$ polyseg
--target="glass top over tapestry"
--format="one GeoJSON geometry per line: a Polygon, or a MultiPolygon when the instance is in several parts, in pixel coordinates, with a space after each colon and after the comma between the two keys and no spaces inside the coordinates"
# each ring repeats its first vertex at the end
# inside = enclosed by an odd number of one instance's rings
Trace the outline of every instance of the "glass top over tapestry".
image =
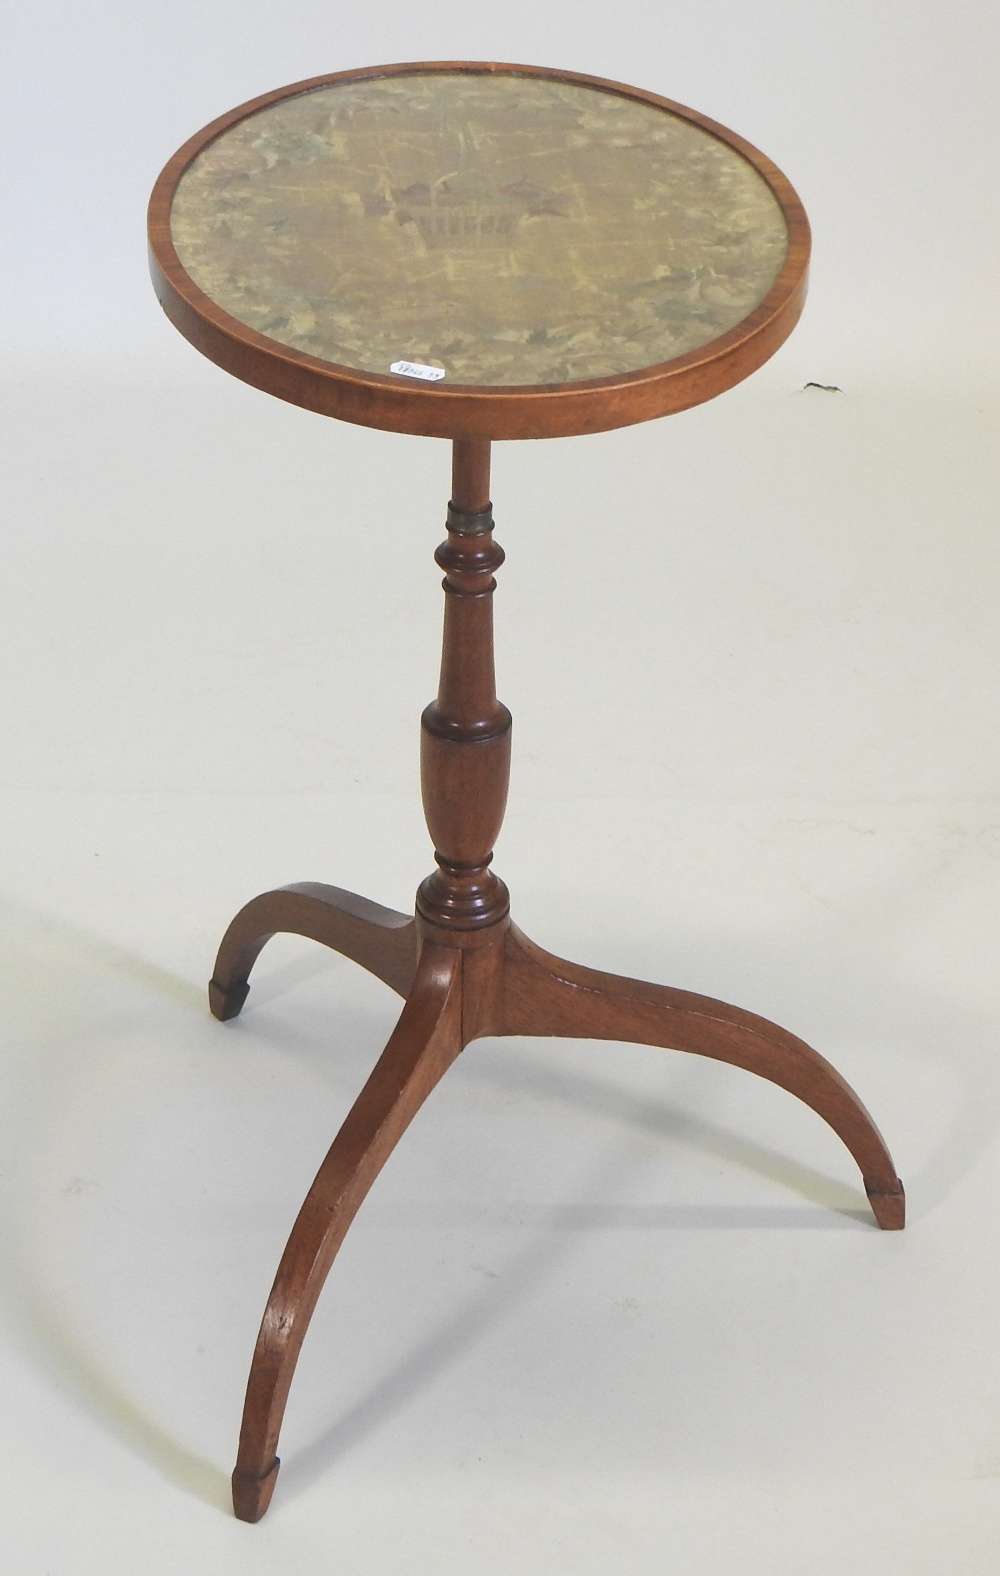
{"type": "Polygon", "coordinates": [[[727,143],[676,114],[614,92],[549,78],[453,72],[376,76],[307,90],[252,113],[208,144],[180,179],[171,214],[171,235],[181,263],[200,289],[235,319],[276,342],[350,369],[386,374],[400,364],[472,386],[554,385],[639,371],[699,349],[741,323],[766,296],[785,262],[789,237],[778,201],[755,167],[727,143]]]}

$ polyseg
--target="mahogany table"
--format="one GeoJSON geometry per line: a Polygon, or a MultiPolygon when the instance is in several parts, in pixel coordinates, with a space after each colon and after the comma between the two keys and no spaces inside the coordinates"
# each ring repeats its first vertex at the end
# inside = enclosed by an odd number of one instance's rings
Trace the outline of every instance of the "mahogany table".
{"type": "Polygon", "coordinates": [[[234,109],[194,136],[165,167],[150,199],[149,232],[154,285],[170,321],[204,354],[237,377],[294,404],[355,423],[452,440],[453,470],[446,539],[435,555],[445,574],[444,642],[438,698],[422,713],[422,797],[438,868],[419,886],[413,915],[394,912],[334,887],[304,882],[253,898],[226,930],[209,990],[212,1012],[225,1021],[242,1010],[255,957],[276,931],[307,935],[361,964],[405,998],[397,1027],[326,1156],[293,1228],[267,1303],[252,1363],[233,1487],[236,1516],[255,1522],[268,1508],[278,1470],[277,1437],[299,1350],[327,1273],[359,1205],[414,1114],[462,1049],[477,1036],[513,1034],[618,1040],[693,1052],[744,1067],[789,1090],[831,1124],[858,1162],[878,1225],[902,1228],[905,1195],[884,1142],[857,1096],[827,1061],[792,1034],[753,1014],[702,996],[597,972],[556,958],[529,941],[510,921],[508,889],[489,867],[508,792],[511,716],[494,691],[492,578],[505,556],[491,538],[490,441],[581,434],[648,420],[707,400],[754,372],[788,336],[802,308],[809,246],[808,221],[790,184],[765,156],[719,125],[649,92],[577,74],[510,65],[433,62],[340,73],[288,86],[234,109]]]}

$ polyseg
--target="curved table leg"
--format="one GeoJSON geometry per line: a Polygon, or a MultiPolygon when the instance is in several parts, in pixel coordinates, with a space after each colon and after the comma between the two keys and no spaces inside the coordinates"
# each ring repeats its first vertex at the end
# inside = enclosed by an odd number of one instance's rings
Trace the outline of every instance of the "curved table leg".
{"type": "Polygon", "coordinates": [[[236,1517],[251,1522],[259,1520],[270,1503],[279,1465],[275,1448],[299,1351],[323,1284],[352,1219],[388,1157],[424,1100],[462,1049],[461,1016],[461,954],[456,950],[428,944],[423,950],[413,988],[386,1048],[336,1137],[303,1204],[282,1257],[262,1321],[249,1377],[237,1462],[232,1481],[236,1517]]]}
{"type": "Polygon", "coordinates": [[[209,989],[210,1006],[214,1015],[223,1022],[238,1015],[248,995],[248,976],[262,948],[275,932],[296,933],[324,944],[356,962],[405,996],[412,982],[416,965],[417,945],[414,918],[389,909],[347,891],[319,883],[300,883],[269,891],[251,900],[235,916],[222,939],[209,989]]]}
{"type": "Polygon", "coordinates": [[[902,1229],[905,1218],[905,1193],[882,1137],[859,1098],[831,1064],[801,1040],[764,1018],[703,996],[606,974],[569,963],[543,951],[512,926],[508,934],[502,1031],[509,1034],[611,1039],[688,1051],[740,1066],[786,1089],[816,1111],[838,1134],[859,1164],[875,1218],[882,1229],[902,1229]]]}

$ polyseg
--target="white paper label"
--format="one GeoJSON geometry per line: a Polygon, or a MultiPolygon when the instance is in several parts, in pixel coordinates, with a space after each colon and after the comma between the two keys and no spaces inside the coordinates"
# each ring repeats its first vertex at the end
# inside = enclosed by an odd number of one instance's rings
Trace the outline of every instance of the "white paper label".
{"type": "Polygon", "coordinates": [[[442,380],[445,376],[445,370],[440,368],[404,360],[400,360],[391,364],[390,369],[391,373],[432,381],[442,380]]]}

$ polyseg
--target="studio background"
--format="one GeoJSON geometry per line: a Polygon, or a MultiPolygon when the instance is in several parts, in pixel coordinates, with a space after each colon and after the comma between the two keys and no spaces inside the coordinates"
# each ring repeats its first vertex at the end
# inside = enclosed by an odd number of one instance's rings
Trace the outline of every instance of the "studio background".
{"type": "Polygon", "coordinates": [[[4,1396],[4,1562],[21,1576],[260,1572],[551,1573],[988,1576],[1000,1547],[998,1014],[997,305],[997,11],[987,4],[811,3],[538,7],[264,4],[173,4],[44,5],[5,19],[2,340],[4,549],[0,591],[0,1071],[0,1387],[4,1396]],[[651,88],[714,117],[756,144],[792,178],[814,225],[811,298],[792,340],[750,381],[696,411],[601,437],[496,445],[498,682],[516,721],[511,803],[496,858],[525,931],[560,955],[732,1000],[785,1024],[830,1057],[874,1112],[908,1189],[907,1232],[876,1232],[848,1152],[804,1106],[737,1070],[640,1048],[500,1041],[470,1047],[413,1125],[363,1209],[331,1276],[293,1385],[273,1511],[254,1529],[232,1520],[227,1495],[247,1368],[264,1299],[302,1194],[395,1019],[394,998],[357,968],[302,941],[276,940],[260,960],[245,1017],[224,1029],[208,1017],[203,988],[225,923],[254,892],[294,879],[328,880],[403,909],[431,863],[416,779],[417,717],[436,686],[447,444],[337,424],[256,393],[201,359],[159,313],[144,266],[144,205],[156,174],[181,141],[225,109],[283,82],[382,61],[465,58],[557,65],[651,88]]]}

